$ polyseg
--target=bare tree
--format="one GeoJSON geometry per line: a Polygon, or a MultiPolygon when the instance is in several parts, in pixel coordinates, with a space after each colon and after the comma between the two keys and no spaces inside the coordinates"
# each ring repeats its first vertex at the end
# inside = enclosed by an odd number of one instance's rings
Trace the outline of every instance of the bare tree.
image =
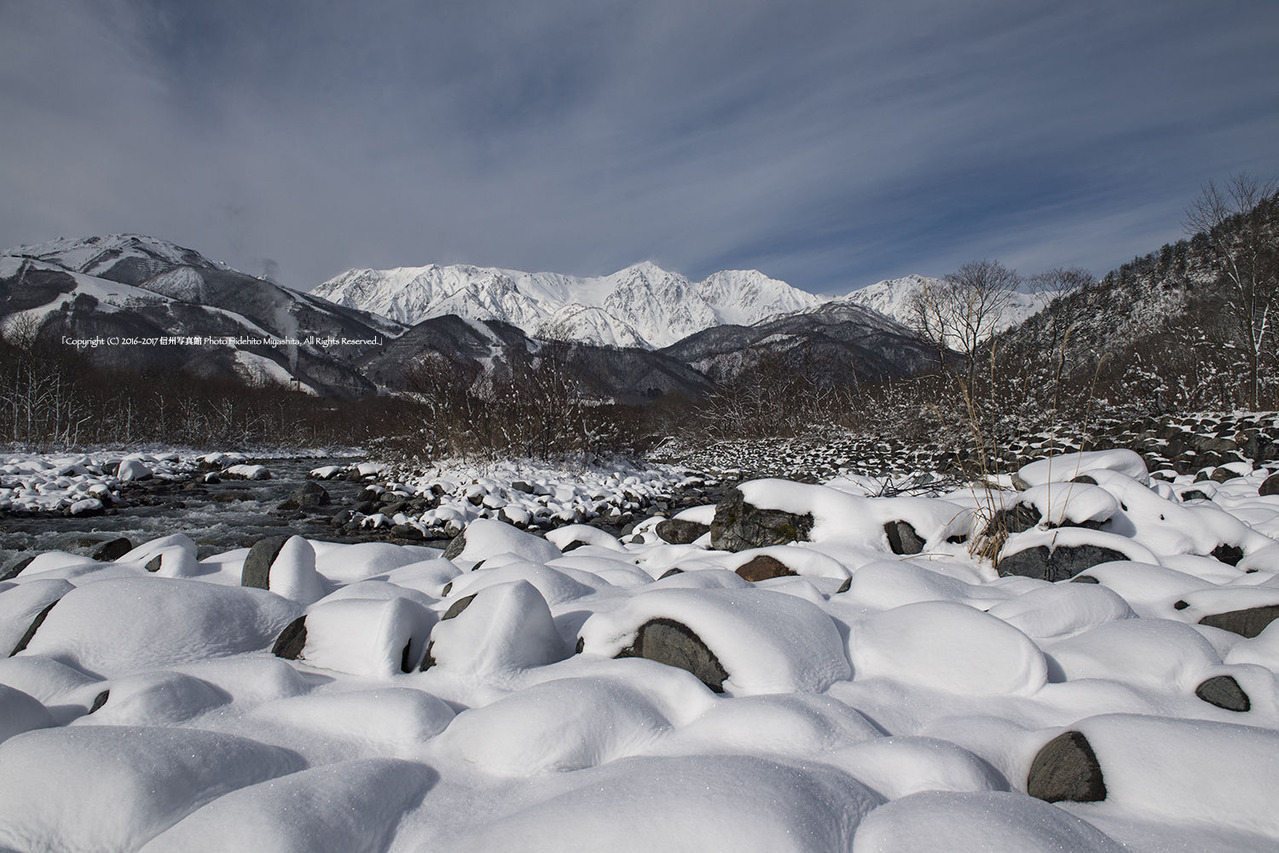
{"type": "Polygon", "coordinates": [[[1271,336],[1272,315],[1279,300],[1279,229],[1276,217],[1279,200],[1274,180],[1263,182],[1244,172],[1230,177],[1222,187],[1210,182],[1186,211],[1185,228],[1192,236],[1202,232],[1217,265],[1226,305],[1235,321],[1247,359],[1249,396],[1252,409],[1260,407],[1261,367],[1271,336]]]}
{"type": "Polygon", "coordinates": [[[976,356],[979,348],[997,329],[1021,280],[1016,272],[993,260],[969,262],[937,282],[927,280],[912,296],[909,308],[913,327],[936,345],[943,365],[947,362],[948,351],[959,351],[964,357],[969,389],[973,387],[977,371],[976,356]]]}

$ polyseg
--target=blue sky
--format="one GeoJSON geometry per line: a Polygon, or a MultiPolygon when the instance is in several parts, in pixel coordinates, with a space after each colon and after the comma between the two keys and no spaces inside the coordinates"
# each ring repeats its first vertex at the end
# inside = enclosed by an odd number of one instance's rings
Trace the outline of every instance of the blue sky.
{"type": "Polygon", "coordinates": [[[95,234],[138,232],[172,240],[254,274],[270,270],[284,283],[304,290],[348,268],[463,263],[596,276],[645,259],[697,279],[722,268],[754,268],[814,292],[837,293],[906,273],[943,274],[971,260],[990,256],[1028,273],[1056,265],[1082,265],[1099,274],[1181,236],[1183,210],[1205,182],[1245,170],[1265,178],[1279,175],[1279,2],[1251,2],[963,2],[804,2],[381,0],[337,4],[314,0],[0,0],[0,198],[0,246],[95,234]]]}

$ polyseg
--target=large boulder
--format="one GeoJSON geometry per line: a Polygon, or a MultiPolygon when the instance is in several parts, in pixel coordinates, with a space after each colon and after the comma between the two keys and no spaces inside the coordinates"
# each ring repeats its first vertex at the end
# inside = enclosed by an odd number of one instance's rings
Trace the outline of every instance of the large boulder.
{"type": "Polygon", "coordinates": [[[284,510],[295,509],[310,509],[329,504],[331,500],[329,493],[324,487],[313,481],[307,481],[284,501],[279,504],[278,509],[284,510]]]}
{"type": "Polygon", "coordinates": [[[1031,796],[1051,803],[1067,801],[1072,802],[1093,802],[1105,800],[1107,792],[1101,768],[1094,751],[1088,740],[1081,732],[1071,730],[1058,735],[1041,748],[1032,762],[1027,782],[1027,793],[1031,796]]]}
{"type": "Polygon", "coordinates": [[[655,528],[656,535],[668,544],[690,544],[711,530],[710,526],[689,520],[677,518],[670,518],[659,522],[655,528]]]}
{"type": "Polygon", "coordinates": [[[1046,546],[1039,546],[1018,551],[1001,558],[997,565],[999,576],[1022,576],[1054,582],[1071,579],[1079,573],[1099,564],[1127,559],[1126,555],[1112,549],[1089,544],[1074,546],[1062,546],[1051,550],[1046,546]]]}
{"type": "Polygon", "coordinates": [[[738,551],[807,540],[815,521],[811,514],[798,514],[776,509],[762,509],[750,504],[740,489],[735,489],[716,506],[714,518],[710,527],[712,549],[738,551]]]}
{"type": "Polygon", "coordinates": [[[675,620],[658,618],[649,620],[639,627],[631,644],[617,653],[617,658],[639,657],[688,671],[718,694],[723,692],[723,683],[730,677],[717,657],[689,627],[675,620]]]}

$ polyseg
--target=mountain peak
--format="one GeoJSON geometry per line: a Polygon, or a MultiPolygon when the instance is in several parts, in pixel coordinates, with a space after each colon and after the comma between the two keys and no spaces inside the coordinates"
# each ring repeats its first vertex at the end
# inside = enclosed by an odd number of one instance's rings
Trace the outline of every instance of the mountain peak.
{"type": "Polygon", "coordinates": [[[375,313],[411,325],[448,312],[476,319],[497,319],[514,324],[530,335],[551,334],[592,343],[615,344],[625,342],[657,349],[707,327],[727,323],[753,323],[779,313],[801,310],[824,300],[753,270],[718,272],[697,284],[646,259],[607,276],[585,277],[478,268],[466,265],[436,266],[381,271],[363,270],[348,272],[320,285],[312,292],[339,304],[375,313]]]}

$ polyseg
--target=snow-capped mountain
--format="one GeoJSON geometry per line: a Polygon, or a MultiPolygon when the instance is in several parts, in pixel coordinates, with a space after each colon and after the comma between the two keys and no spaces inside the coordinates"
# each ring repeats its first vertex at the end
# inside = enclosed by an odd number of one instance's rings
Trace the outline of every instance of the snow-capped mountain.
{"type": "Polygon", "coordinates": [[[99,364],[116,367],[184,370],[202,376],[239,375],[297,385],[321,394],[358,395],[374,390],[348,363],[380,339],[401,334],[404,327],[240,272],[173,243],[145,236],[128,234],[53,241],[11,249],[0,256],[0,319],[19,313],[36,322],[41,335],[52,341],[70,339],[94,342],[82,347],[84,355],[99,364]]]}
{"type": "Polygon", "coordinates": [[[446,314],[511,323],[532,335],[619,346],[663,347],[703,329],[728,323],[750,324],[778,314],[797,312],[823,303],[824,299],[768,277],[757,271],[723,271],[695,283],[646,261],[603,277],[578,277],[552,273],[533,273],[461,265],[349,271],[318,286],[312,293],[338,304],[371,312],[408,326],[446,314]]]}
{"type": "MultiPolygon", "coordinates": [[[[943,282],[939,279],[913,275],[882,281],[850,292],[839,300],[864,306],[887,316],[908,327],[912,325],[911,300],[920,289],[926,286],[939,286],[943,282]]],[[[1058,293],[1050,292],[1033,294],[1013,292],[998,323],[992,325],[989,332],[993,334],[1018,325],[1044,308],[1058,293]]]]}

